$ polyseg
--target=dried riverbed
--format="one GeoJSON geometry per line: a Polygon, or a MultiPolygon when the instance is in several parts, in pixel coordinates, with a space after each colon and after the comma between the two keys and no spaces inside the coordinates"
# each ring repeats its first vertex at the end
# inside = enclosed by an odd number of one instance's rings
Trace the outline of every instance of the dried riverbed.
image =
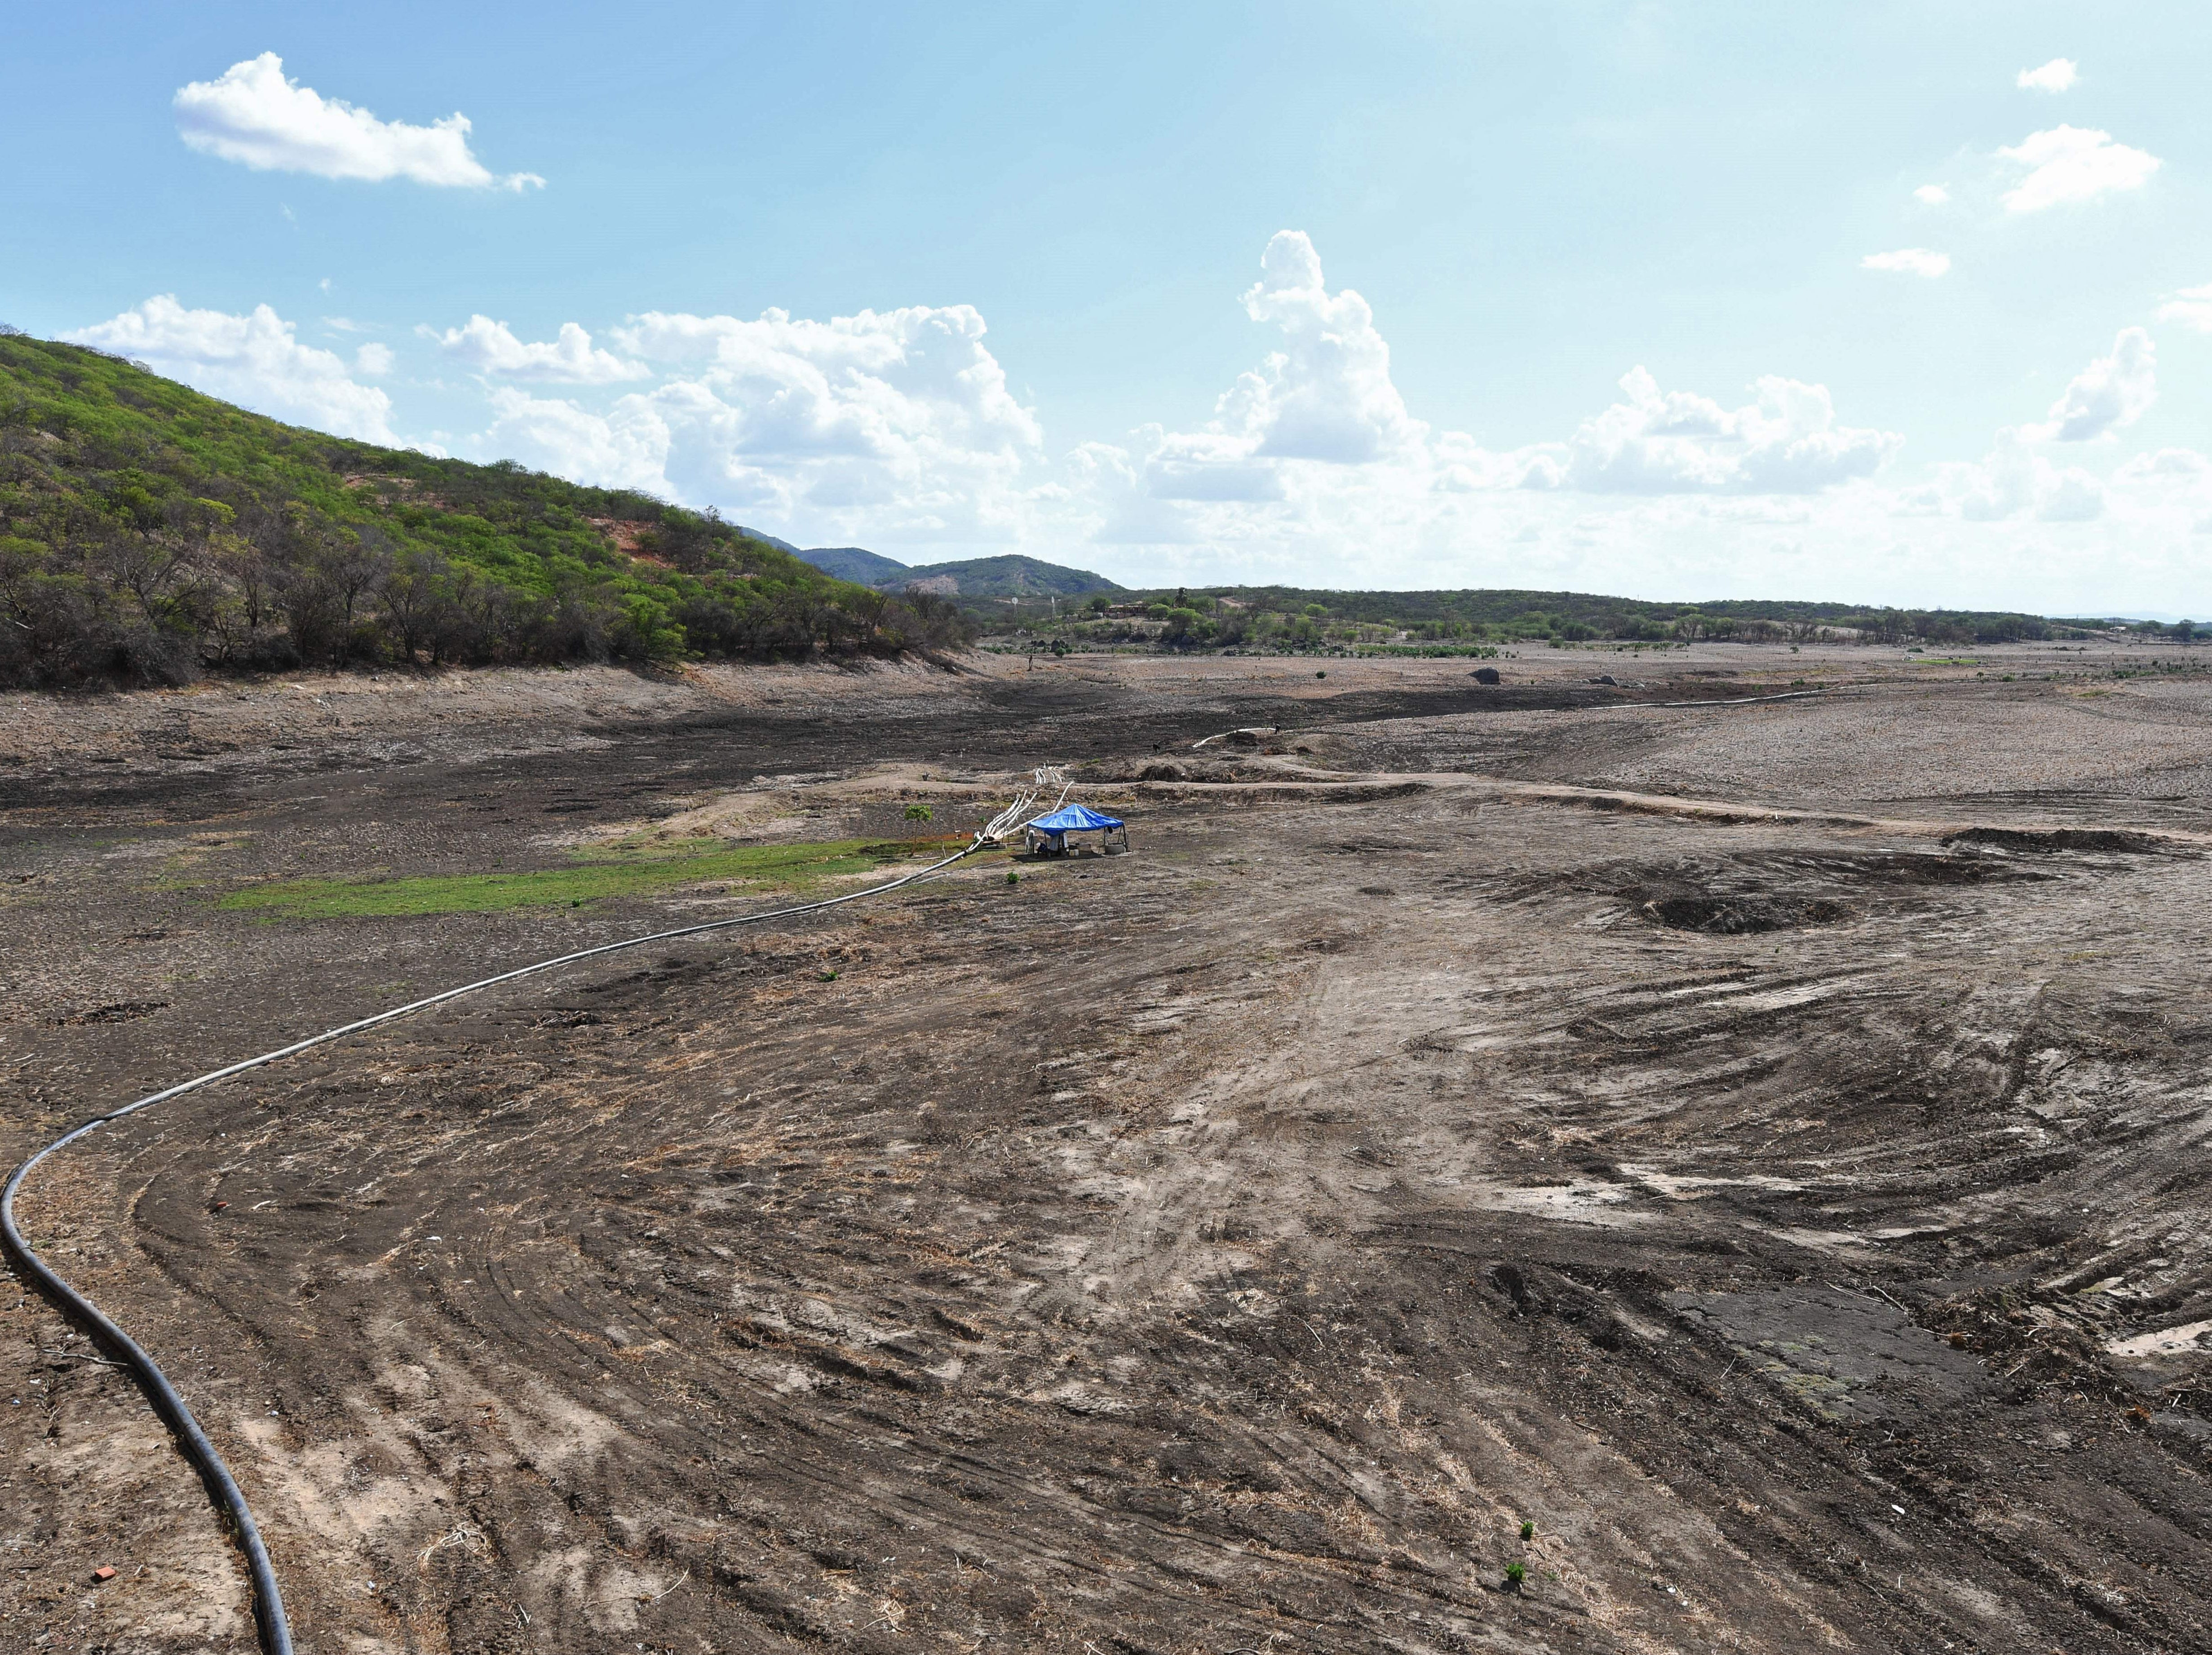
{"type": "MultiPolygon", "coordinates": [[[[716,879],[590,886],[590,899],[398,913],[223,904],[276,881],[477,881],[715,845],[882,844],[964,829],[1026,763],[1066,759],[1134,827],[1132,856],[1018,867],[997,856],[875,905],[625,956],[510,988],[179,1101],[75,1153],[24,1200],[32,1232],[156,1353],[206,1419],[261,1516],[306,1650],[2203,1650],[2212,1576],[2205,1174],[2210,684],[2137,649],[2107,658],[2019,648],[1950,670],[1872,650],[1510,661],[1502,694],[1449,662],[1093,661],[1023,670],[728,672],[662,684],[610,672],[271,684],[193,695],[8,703],[0,776],[0,1155],[163,1081],[501,965],[863,877],[789,856],[715,862],[716,879]],[[1788,689],[1800,678],[1844,686],[1813,701],[1662,708],[1788,689]],[[1279,735],[1190,747],[1241,726],[1279,735]]],[[[11,1283],[0,1320],[0,1646],[118,1652],[251,1648],[241,1572],[135,1392],[11,1283]]]]}

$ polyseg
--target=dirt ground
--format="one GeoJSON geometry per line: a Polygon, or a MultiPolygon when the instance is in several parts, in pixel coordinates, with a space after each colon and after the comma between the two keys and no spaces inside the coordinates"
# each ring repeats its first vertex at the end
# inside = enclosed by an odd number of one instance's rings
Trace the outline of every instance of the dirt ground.
{"type": "MultiPolygon", "coordinates": [[[[40,1173],[21,1208],[32,1238],[163,1361],[230,1461],[267,1536],[303,1652],[757,1652],[2132,1651],[2212,1649],[2212,1159],[2211,678],[2179,648],[1832,649],[1719,647],[1672,652],[1533,651],[1482,687],[1467,661],[976,658],[973,671],[776,669],[653,678],[612,671],[279,680],[128,697],[0,698],[0,1163],[158,1086],[429,991],[570,948],[763,906],[764,892],[726,883],[585,904],[379,918],[285,919],[218,904],[269,879],[527,873],[618,843],[836,840],[964,830],[1048,759],[1133,825],[1132,855],[1026,863],[993,853],[877,903],[637,951],[518,983],[191,1095],[102,1132],[40,1173]]],[[[242,1568],[150,1412],[101,1354],[10,1279],[0,1284],[0,1648],[132,1654],[253,1647],[242,1568]]]]}

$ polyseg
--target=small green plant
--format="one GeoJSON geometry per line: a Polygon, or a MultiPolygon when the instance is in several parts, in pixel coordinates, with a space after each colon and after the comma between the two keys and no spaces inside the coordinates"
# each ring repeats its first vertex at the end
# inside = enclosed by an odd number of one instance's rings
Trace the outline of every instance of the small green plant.
{"type": "Polygon", "coordinates": [[[929,805],[920,803],[914,803],[905,806],[904,819],[913,822],[931,822],[933,818],[933,812],[929,805]]]}
{"type": "Polygon", "coordinates": [[[1521,1524],[1520,1536],[1524,1543],[1533,1540],[1534,1530],[1533,1521],[1525,1520],[1521,1524]]]}
{"type": "Polygon", "coordinates": [[[1316,673],[1316,678],[1320,679],[1326,678],[1327,673],[1325,670],[1317,670],[1316,673]]]}
{"type": "Polygon", "coordinates": [[[1526,1569],[1523,1564],[1516,1561],[1509,1564],[1505,1570],[1504,1590],[1519,1592],[1523,1588],[1526,1578],[1526,1569]]]}
{"type": "Polygon", "coordinates": [[[825,983],[837,981],[838,974],[835,970],[825,970],[817,974],[817,980],[825,983]]]}
{"type": "Polygon", "coordinates": [[[1009,870],[1006,875],[1006,883],[1009,885],[1018,885],[1020,881],[1021,875],[1018,870],[1009,870]]]}

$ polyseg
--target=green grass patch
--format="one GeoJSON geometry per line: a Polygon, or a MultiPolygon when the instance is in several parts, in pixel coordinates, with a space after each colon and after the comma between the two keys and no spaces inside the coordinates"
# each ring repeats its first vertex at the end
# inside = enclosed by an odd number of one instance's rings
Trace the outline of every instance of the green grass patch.
{"type": "Polygon", "coordinates": [[[798,891],[835,877],[862,873],[895,863],[943,856],[966,842],[957,835],[908,841],[850,840],[762,846],[729,846],[721,843],[620,847],[592,852],[568,867],[529,871],[374,879],[301,879],[259,885],[230,893],[217,904],[224,910],[252,911],[271,919],[322,919],[491,912],[534,906],[574,906],[613,897],[645,895],[683,885],[726,880],[798,891]]]}

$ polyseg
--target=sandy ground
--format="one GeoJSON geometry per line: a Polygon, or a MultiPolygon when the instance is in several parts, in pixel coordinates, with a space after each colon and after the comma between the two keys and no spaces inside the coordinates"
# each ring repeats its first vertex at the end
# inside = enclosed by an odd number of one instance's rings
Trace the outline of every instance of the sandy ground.
{"type": "MultiPolygon", "coordinates": [[[[270,924],[215,902],[262,879],[557,866],[576,844],[653,831],[765,840],[892,833],[916,800],[957,824],[1039,759],[1065,760],[1135,827],[1131,856],[1015,867],[996,856],[875,906],[641,952],[514,987],[171,1104],[86,1145],[25,1197],[33,1235],[161,1357],[218,1439],[267,1530],[303,1649],[320,1651],[1087,1650],[2178,1650],[2210,1647],[2205,1231],[2207,739],[2212,689],[2178,651],[1964,651],[1974,666],[1929,666],[1897,651],[1725,648],[1514,660],[1489,691],[1459,661],[981,660],[976,672],[787,670],[655,681],[614,672],[325,680],[0,707],[0,1159],[163,1081],[499,965],[749,905],[745,892],[693,888],[569,910],[270,924]],[[1816,699],[1663,707],[1831,685],[1816,699]]],[[[10,1283],[0,1318],[0,1646],[114,1652],[251,1648],[242,1576],[194,1483],[115,1370],[10,1283]]]]}

